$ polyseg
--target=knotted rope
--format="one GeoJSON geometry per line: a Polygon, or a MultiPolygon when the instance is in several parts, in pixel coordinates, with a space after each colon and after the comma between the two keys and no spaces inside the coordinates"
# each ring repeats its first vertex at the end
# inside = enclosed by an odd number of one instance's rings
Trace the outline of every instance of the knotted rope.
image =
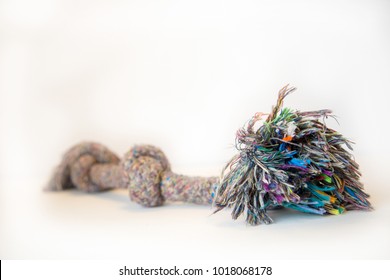
{"type": "Polygon", "coordinates": [[[65,189],[74,188],[89,192],[94,192],[103,191],[115,188],[128,188],[130,199],[135,202],[147,207],[160,206],[166,201],[180,201],[201,204],[210,204],[213,191],[217,188],[218,177],[193,177],[175,174],[171,170],[169,162],[165,155],[159,148],[149,145],[141,145],[135,146],[120,160],[116,155],[101,144],[89,142],[85,142],[74,146],[64,155],[61,163],[56,169],[52,178],[48,186],[49,190],[59,191],[65,189]]]}

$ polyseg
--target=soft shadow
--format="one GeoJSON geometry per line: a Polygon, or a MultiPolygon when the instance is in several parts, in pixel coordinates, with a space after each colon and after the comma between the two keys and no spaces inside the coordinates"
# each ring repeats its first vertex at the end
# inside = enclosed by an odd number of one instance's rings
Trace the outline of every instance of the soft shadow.
{"type": "MultiPolygon", "coordinates": [[[[230,209],[222,210],[222,215],[227,216],[224,221],[220,221],[216,223],[219,227],[234,228],[242,228],[242,225],[245,224],[247,228],[254,229],[265,230],[270,227],[277,225],[284,225],[295,224],[295,225],[311,223],[320,219],[328,218],[331,216],[323,216],[305,213],[298,212],[291,209],[281,208],[282,209],[268,210],[267,212],[269,216],[273,219],[273,224],[261,224],[257,226],[252,226],[246,223],[244,214],[240,216],[237,220],[232,220],[230,214],[230,209]]],[[[219,213],[214,214],[218,215],[219,213]]]]}

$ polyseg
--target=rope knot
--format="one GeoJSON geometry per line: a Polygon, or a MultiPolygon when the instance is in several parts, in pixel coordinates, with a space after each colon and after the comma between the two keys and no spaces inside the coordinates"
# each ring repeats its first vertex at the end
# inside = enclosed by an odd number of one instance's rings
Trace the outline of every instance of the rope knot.
{"type": "Polygon", "coordinates": [[[183,201],[201,204],[206,204],[210,203],[211,195],[218,181],[218,177],[193,177],[175,174],[171,170],[169,162],[166,156],[159,148],[149,145],[138,145],[133,147],[124,157],[122,161],[114,154],[102,145],[95,143],[84,142],[73,147],[65,154],[61,163],[57,168],[49,184],[48,190],[62,190],[71,188],[75,188],[90,192],[101,191],[114,188],[128,188],[130,199],[135,202],[147,207],[161,206],[165,201],[183,201]]]}
{"type": "Polygon", "coordinates": [[[93,169],[96,164],[97,168],[99,164],[117,165],[120,161],[118,157],[104,146],[100,144],[92,142],[83,142],[74,146],[64,155],[60,165],[55,170],[54,175],[49,183],[48,188],[50,190],[61,190],[75,188],[90,192],[95,192],[109,189],[113,187],[93,180],[92,174],[98,171],[93,169]]]}
{"type": "Polygon", "coordinates": [[[121,164],[125,175],[125,182],[128,186],[129,194],[131,200],[147,207],[159,206],[163,204],[165,199],[161,191],[161,184],[163,173],[170,170],[170,165],[164,153],[159,148],[149,145],[139,145],[134,147],[125,155],[121,164]]]}

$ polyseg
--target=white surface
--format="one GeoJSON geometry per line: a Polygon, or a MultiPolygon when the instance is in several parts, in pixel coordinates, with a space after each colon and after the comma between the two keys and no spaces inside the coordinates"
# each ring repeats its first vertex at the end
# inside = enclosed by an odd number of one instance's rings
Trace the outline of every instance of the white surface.
{"type": "Polygon", "coordinates": [[[3,1],[0,5],[0,219],[0,258],[109,259],[116,258],[139,259],[229,259],[282,258],[316,259],[363,258],[390,258],[390,201],[388,183],[389,136],[388,105],[390,69],[390,6],[388,1],[96,1],[3,1]],[[271,213],[277,223],[269,226],[248,227],[242,220],[232,222],[228,211],[212,216],[209,206],[169,205],[159,208],[145,209],[129,201],[125,190],[89,195],[75,191],[45,194],[42,190],[65,150],[79,141],[92,140],[102,143],[121,155],[135,143],[150,143],[161,147],[171,161],[174,171],[191,175],[218,175],[224,163],[232,156],[235,131],[257,111],[268,112],[276,99],[277,92],[286,82],[298,86],[298,91],[286,99],[285,105],[302,110],[331,108],[339,118],[340,125],[329,123],[355,142],[355,155],[364,175],[362,179],[376,209],[372,212],[351,212],[338,217],[321,217],[285,211],[271,213]]]}

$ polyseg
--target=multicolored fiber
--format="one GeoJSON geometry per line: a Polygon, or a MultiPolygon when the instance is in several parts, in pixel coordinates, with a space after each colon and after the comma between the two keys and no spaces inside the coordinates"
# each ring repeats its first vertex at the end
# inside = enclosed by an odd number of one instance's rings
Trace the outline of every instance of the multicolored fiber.
{"type": "Polygon", "coordinates": [[[280,90],[276,106],[257,130],[253,127],[266,115],[258,112],[242,129],[238,130],[236,138],[236,147],[239,152],[224,168],[221,181],[216,193],[214,204],[217,212],[227,207],[232,209],[232,218],[236,219],[246,210],[246,221],[253,226],[262,223],[268,224],[274,222],[266,211],[277,207],[285,207],[303,212],[322,215],[327,214],[337,215],[351,209],[357,209],[368,210],[372,208],[367,198],[369,197],[363,190],[363,186],[359,179],[361,175],[357,165],[349,151],[352,150],[351,142],[336,131],[327,127],[323,119],[332,116],[330,110],[301,112],[282,107],[284,98],[296,89],[286,86],[280,90]]]}

